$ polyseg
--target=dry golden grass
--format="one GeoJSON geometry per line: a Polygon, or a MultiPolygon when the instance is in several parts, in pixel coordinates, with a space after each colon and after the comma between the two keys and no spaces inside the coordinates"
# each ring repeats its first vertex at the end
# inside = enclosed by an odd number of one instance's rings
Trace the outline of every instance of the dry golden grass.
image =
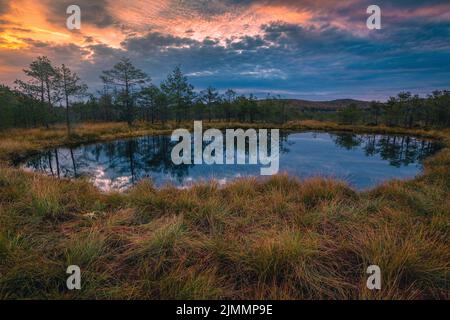
{"type": "MultiPolygon", "coordinates": [[[[423,175],[412,181],[392,181],[367,192],[356,192],[342,182],[318,178],[301,181],[282,175],[263,181],[244,179],[220,188],[214,183],[197,185],[184,190],[168,187],[158,190],[147,180],[125,193],[101,193],[86,181],[68,181],[20,171],[4,164],[0,166],[0,299],[36,298],[155,299],[448,299],[450,253],[448,235],[450,204],[450,166],[449,131],[406,131],[402,129],[380,128],[383,133],[391,130],[442,138],[448,147],[428,160],[423,175]],[[65,289],[66,269],[69,264],[77,264],[82,268],[83,290],[74,292],[65,289]],[[371,291],[366,288],[366,267],[372,264],[380,265],[382,272],[382,291],[371,291]]],[[[54,129],[14,130],[0,134],[0,157],[6,162],[47,146],[162,132],[169,129],[140,124],[134,132],[123,124],[89,124],[78,127],[71,139],[66,139],[63,127],[54,129]]],[[[377,128],[348,127],[308,121],[287,124],[284,129],[373,130],[377,128]]]]}

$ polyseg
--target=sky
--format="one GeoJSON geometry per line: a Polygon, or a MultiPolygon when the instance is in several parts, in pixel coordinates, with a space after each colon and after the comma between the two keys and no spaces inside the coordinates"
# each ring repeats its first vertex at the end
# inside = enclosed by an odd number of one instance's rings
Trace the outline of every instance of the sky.
{"type": "Polygon", "coordinates": [[[0,83],[12,86],[15,79],[23,79],[23,70],[38,56],[47,56],[56,64],[65,64],[78,73],[93,91],[101,88],[100,72],[111,68],[121,57],[127,57],[150,76],[154,84],[159,84],[175,66],[179,64],[197,90],[202,90],[211,85],[221,91],[231,88],[241,94],[255,94],[261,98],[269,93],[283,97],[316,100],[330,100],[344,98],[385,100],[403,90],[423,95],[437,89],[450,89],[450,2],[446,0],[369,0],[139,0],[0,0],[0,83]],[[77,4],[81,10],[81,30],[70,30],[66,28],[67,6],[77,4]],[[369,30],[365,24],[369,14],[365,11],[371,3],[381,7],[381,30],[369,30]]]}

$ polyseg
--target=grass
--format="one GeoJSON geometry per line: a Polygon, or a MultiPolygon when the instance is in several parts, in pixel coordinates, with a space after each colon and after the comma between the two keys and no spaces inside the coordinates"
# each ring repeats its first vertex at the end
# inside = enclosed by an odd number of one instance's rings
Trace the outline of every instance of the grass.
{"type": "MultiPolygon", "coordinates": [[[[214,183],[196,185],[188,189],[165,188],[158,190],[148,181],[144,181],[125,193],[101,193],[86,181],[60,180],[15,169],[9,164],[43,148],[142,135],[170,132],[174,124],[163,127],[140,124],[133,131],[123,124],[90,124],[78,126],[69,140],[63,127],[51,129],[12,130],[0,133],[0,286],[0,299],[307,299],[449,299],[449,250],[450,177],[450,130],[412,130],[382,127],[340,126],[336,124],[305,121],[285,124],[284,129],[297,130],[344,130],[360,132],[404,133],[442,139],[447,147],[426,161],[424,174],[411,181],[390,181],[370,191],[356,192],[342,182],[316,178],[301,181],[284,175],[275,176],[268,180],[242,179],[220,188],[214,183]],[[78,264],[82,271],[82,291],[68,291],[65,286],[67,275],[65,271],[69,264],[78,264]],[[380,265],[382,272],[382,290],[372,292],[366,288],[366,267],[372,264],[380,265]]],[[[220,128],[227,124],[217,123],[220,128]]]]}

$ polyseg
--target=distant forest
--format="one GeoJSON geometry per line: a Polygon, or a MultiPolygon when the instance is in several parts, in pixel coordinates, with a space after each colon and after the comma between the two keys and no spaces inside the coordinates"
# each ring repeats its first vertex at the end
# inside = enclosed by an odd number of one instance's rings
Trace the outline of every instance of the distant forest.
{"type": "Polygon", "coordinates": [[[330,120],[345,124],[355,124],[399,126],[406,127],[444,127],[450,125],[450,90],[435,91],[423,98],[404,91],[386,101],[361,102],[343,99],[338,107],[316,108],[313,102],[303,104],[296,100],[288,100],[269,95],[263,99],[257,99],[252,95],[247,96],[239,95],[230,88],[221,95],[213,86],[197,93],[178,65],[159,86],[152,84],[151,79],[147,74],[133,65],[129,59],[123,58],[109,70],[103,71],[100,77],[104,84],[103,89],[95,93],[88,93],[88,87],[77,74],[73,72],[66,66],[54,66],[47,57],[38,57],[24,71],[27,81],[16,80],[14,89],[0,84],[0,128],[49,126],[58,123],[66,123],[69,133],[72,122],[97,122],[126,121],[130,126],[136,121],[145,121],[153,123],[164,123],[168,121],[180,121],[192,120],[282,123],[289,121],[310,119],[323,120],[330,120]]]}

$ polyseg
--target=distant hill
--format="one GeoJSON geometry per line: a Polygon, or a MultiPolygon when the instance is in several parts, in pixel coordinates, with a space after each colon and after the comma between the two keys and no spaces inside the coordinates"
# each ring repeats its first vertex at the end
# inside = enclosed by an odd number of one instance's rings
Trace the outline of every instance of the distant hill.
{"type": "Polygon", "coordinates": [[[282,101],[286,102],[286,106],[291,107],[302,109],[312,109],[320,111],[336,111],[344,108],[352,103],[356,104],[358,107],[364,109],[369,107],[370,103],[371,102],[351,99],[340,99],[329,101],[312,101],[297,99],[281,99],[278,101],[282,101]]]}

